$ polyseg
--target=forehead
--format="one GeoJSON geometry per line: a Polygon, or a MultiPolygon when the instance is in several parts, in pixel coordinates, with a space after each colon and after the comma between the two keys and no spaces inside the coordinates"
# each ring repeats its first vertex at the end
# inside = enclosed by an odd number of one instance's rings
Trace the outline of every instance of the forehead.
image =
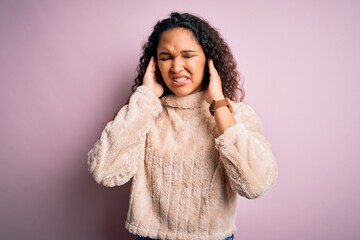
{"type": "Polygon", "coordinates": [[[195,50],[201,47],[191,30],[184,28],[175,28],[173,29],[167,30],[161,34],[160,40],[159,41],[158,50],[182,50],[186,49],[187,50],[191,50],[189,49],[195,50]]]}

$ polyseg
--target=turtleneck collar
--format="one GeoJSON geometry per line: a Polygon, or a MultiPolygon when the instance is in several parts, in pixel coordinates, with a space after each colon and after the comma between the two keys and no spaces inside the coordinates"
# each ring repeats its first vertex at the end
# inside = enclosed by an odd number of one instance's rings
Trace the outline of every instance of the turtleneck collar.
{"type": "Polygon", "coordinates": [[[162,105],[168,106],[176,108],[187,109],[200,108],[201,106],[204,102],[204,95],[205,91],[200,91],[184,96],[177,96],[172,94],[167,96],[162,97],[161,100],[162,105]]]}

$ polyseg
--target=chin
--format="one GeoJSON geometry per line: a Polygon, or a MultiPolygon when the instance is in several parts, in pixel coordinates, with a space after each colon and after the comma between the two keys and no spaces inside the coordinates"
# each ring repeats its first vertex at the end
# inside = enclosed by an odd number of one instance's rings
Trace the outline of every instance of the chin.
{"type": "Polygon", "coordinates": [[[185,96],[193,93],[194,91],[195,93],[195,90],[187,89],[170,89],[173,94],[180,97],[183,96],[185,96]]]}
{"type": "Polygon", "coordinates": [[[174,95],[179,96],[184,96],[189,95],[202,90],[202,87],[200,86],[194,86],[189,84],[188,86],[177,87],[171,86],[170,87],[167,85],[168,88],[174,95]]]}
{"type": "Polygon", "coordinates": [[[184,96],[188,95],[188,93],[184,91],[175,91],[171,90],[174,95],[179,96],[184,96]]]}

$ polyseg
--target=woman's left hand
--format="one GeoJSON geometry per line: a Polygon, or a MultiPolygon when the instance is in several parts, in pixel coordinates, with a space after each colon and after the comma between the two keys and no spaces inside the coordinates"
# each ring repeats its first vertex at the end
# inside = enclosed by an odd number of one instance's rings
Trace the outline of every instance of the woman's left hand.
{"type": "Polygon", "coordinates": [[[209,84],[207,90],[206,88],[205,96],[205,100],[209,103],[210,103],[214,100],[220,100],[225,98],[222,90],[221,79],[216,69],[212,60],[213,59],[209,59],[208,61],[209,71],[209,84]]]}

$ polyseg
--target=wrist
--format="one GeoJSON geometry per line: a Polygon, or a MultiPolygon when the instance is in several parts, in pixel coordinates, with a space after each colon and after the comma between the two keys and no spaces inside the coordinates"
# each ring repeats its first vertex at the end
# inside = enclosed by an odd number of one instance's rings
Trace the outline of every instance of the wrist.
{"type": "Polygon", "coordinates": [[[218,108],[227,107],[229,110],[231,114],[233,112],[233,108],[231,102],[229,98],[224,98],[217,100],[213,100],[210,105],[209,108],[211,114],[213,117],[215,112],[218,108]]]}
{"type": "Polygon", "coordinates": [[[216,95],[212,97],[211,101],[218,101],[226,98],[225,97],[223,94],[218,94],[220,95],[216,95]]]}

